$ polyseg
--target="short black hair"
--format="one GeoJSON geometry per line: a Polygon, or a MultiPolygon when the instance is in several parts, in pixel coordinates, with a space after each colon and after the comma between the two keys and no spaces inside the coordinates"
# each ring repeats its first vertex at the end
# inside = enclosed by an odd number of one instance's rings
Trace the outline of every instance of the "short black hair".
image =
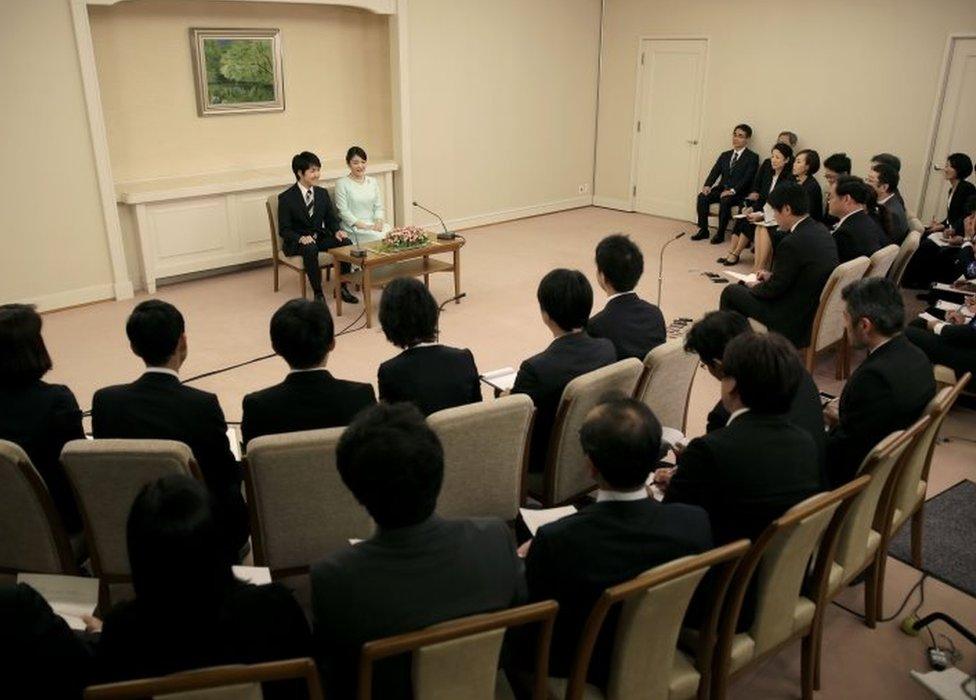
{"type": "Polygon", "coordinates": [[[852,162],[846,153],[836,153],[826,158],[823,162],[823,167],[832,171],[838,174],[849,174],[852,169],[852,162]]]}
{"type": "Polygon", "coordinates": [[[129,512],[126,529],[128,554],[134,588],[138,598],[154,600],[168,607],[187,597],[214,602],[233,585],[232,554],[214,512],[211,496],[203,484],[186,475],[171,474],[148,484],[139,492],[129,512]]]}
{"type": "Polygon", "coordinates": [[[52,362],[41,334],[42,320],[34,306],[22,304],[0,304],[0,387],[21,387],[32,383],[40,379],[52,368],[52,362]]]}
{"type": "Polygon", "coordinates": [[[292,170],[297,180],[300,179],[301,174],[313,167],[321,168],[321,163],[319,159],[314,153],[307,151],[302,151],[294,156],[292,160],[292,170]]]}
{"type": "Polygon", "coordinates": [[[328,308],[320,302],[303,299],[292,299],[284,304],[273,314],[270,324],[270,336],[273,350],[284,359],[292,369],[307,369],[320,365],[325,358],[334,341],[334,323],[328,308]]]}
{"type": "Polygon", "coordinates": [[[540,281],[537,292],[537,298],[541,308],[564,332],[585,327],[592,309],[593,299],[592,287],[581,271],[559,268],[549,272],[540,281]]]}
{"type": "Polygon", "coordinates": [[[380,403],[360,413],[342,434],[337,447],[338,470],[343,481],[355,497],[367,510],[381,528],[398,528],[420,523],[434,512],[443,480],[444,464],[443,449],[437,436],[427,424],[418,408],[411,403],[389,404],[380,403]]]}
{"type": "Polygon", "coordinates": [[[873,156],[872,155],[871,162],[879,164],[884,164],[889,166],[898,172],[900,172],[901,164],[900,158],[890,153],[881,153],[873,156]]]}
{"type": "Polygon", "coordinates": [[[819,154],[816,150],[810,149],[803,149],[796,154],[797,159],[801,155],[803,155],[808,167],[808,176],[813,176],[819,171],[821,164],[819,154]]]}
{"type": "Polygon", "coordinates": [[[795,147],[798,140],[797,134],[791,131],[781,131],[777,136],[787,136],[789,143],[790,147],[795,147]]]}
{"type": "Polygon", "coordinates": [[[389,342],[400,348],[407,348],[422,342],[432,342],[436,340],[438,333],[439,308],[431,293],[421,281],[412,277],[399,277],[390,282],[383,290],[379,312],[379,318],[383,332],[389,342]]]}
{"type": "Polygon", "coordinates": [[[879,184],[887,184],[889,193],[896,193],[900,182],[900,175],[898,170],[892,166],[882,161],[877,161],[871,167],[872,171],[875,173],[879,184]]]}
{"type": "Polygon", "coordinates": [[[754,412],[762,414],[782,414],[789,410],[802,377],[803,369],[796,349],[786,338],[776,333],[744,333],[730,341],[723,356],[723,372],[726,378],[733,378],[736,383],[736,390],[743,404],[754,412]]]}
{"type": "Polygon", "coordinates": [[[869,202],[869,193],[872,189],[863,179],[858,176],[848,174],[839,176],[836,181],[835,186],[835,191],[838,198],[845,196],[849,196],[856,202],[863,205],[869,202]]]}
{"type": "Polygon", "coordinates": [[[963,153],[953,153],[948,156],[947,160],[956,173],[958,180],[966,180],[973,172],[973,164],[971,158],[967,155],[963,153]]]}
{"type": "Polygon", "coordinates": [[[604,276],[616,292],[628,292],[634,289],[643,272],[644,266],[643,256],[639,247],[628,236],[621,234],[612,234],[601,240],[596,249],[596,262],[597,268],[604,276]]]}
{"type": "Polygon", "coordinates": [[[726,310],[718,310],[707,313],[702,319],[694,323],[685,337],[684,351],[697,353],[701,361],[709,365],[722,359],[728,343],[734,338],[745,333],[752,332],[752,328],[747,318],[738,312],[726,310]]]}
{"type": "Polygon", "coordinates": [[[358,146],[351,146],[347,151],[345,159],[348,165],[354,157],[358,156],[364,161],[368,160],[366,152],[364,149],[358,146]]]}
{"type": "Polygon", "coordinates": [[[661,425],[649,407],[641,401],[621,394],[605,397],[586,418],[579,433],[582,448],[604,480],[613,488],[619,490],[633,490],[643,486],[660,455],[662,432],[661,425]]]}
{"type": "Polygon", "coordinates": [[[781,211],[787,206],[789,206],[793,215],[797,216],[801,216],[809,213],[809,203],[807,195],[802,186],[794,181],[787,181],[773,189],[767,197],[767,201],[771,207],[777,211],[781,211]]]}
{"type": "Polygon", "coordinates": [[[126,332],[133,350],[148,366],[159,366],[165,364],[176,351],[179,341],[185,330],[185,326],[183,316],[176,307],[169,303],[158,299],[152,299],[141,302],[134,308],[126,323],[126,332]]]}
{"type": "Polygon", "coordinates": [[[753,134],[752,128],[748,124],[742,123],[734,126],[733,132],[736,130],[741,130],[745,132],[748,138],[751,138],[753,134]]]}
{"type": "Polygon", "coordinates": [[[778,142],[771,147],[771,151],[774,150],[779,151],[783,157],[787,160],[788,163],[793,161],[794,156],[793,149],[789,144],[785,144],[778,142]]]}
{"type": "Polygon", "coordinates": [[[867,318],[879,333],[887,337],[895,336],[904,329],[905,311],[902,297],[895,285],[889,279],[873,277],[854,281],[842,289],[842,297],[846,304],[846,310],[854,324],[861,318],[867,318]]]}

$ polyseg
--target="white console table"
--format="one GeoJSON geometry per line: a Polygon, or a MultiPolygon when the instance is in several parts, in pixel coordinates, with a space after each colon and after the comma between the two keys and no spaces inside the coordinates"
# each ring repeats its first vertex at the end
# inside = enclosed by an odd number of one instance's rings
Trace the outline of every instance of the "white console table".
{"type": "MultiPolygon", "coordinates": [[[[155,292],[157,279],[189,273],[220,268],[270,258],[271,254],[269,223],[266,208],[267,197],[295,183],[286,166],[282,167],[247,169],[202,175],[116,183],[116,199],[119,204],[133,208],[147,291],[155,292]]],[[[379,160],[369,162],[368,173],[377,179],[383,191],[388,219],[392,222],[394,214],[392,178],[399,165],[392,161],[379,160]]],[[[336,180],[349,173],[344,161],[323,161],[320,184],[331,191],[336,180]]]]}

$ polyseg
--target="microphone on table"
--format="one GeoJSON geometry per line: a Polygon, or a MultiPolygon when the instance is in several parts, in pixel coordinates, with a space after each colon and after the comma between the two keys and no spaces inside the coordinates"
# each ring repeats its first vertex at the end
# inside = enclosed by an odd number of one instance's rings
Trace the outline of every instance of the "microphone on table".
{"type": "Polygon", "coordinates": [[[665,251],[668,246],[675,241],[686,235],[686,232],[682,231],[672,238],[667,241],[662,247],[660,251],[659,264],[658,286],[657,293],[657,305],[660,306],[663,278],[663,260],[665,251]]]}
{"type": "Polygon", "coordinates": [[[418,203],[416,200],[411,203],[416,207],[436,217],[440,223],[443,229],[443,233],[437,233],[437,240],[454,240],[457,234],[448,230],[443,220],[440,215],[418,203]]]}

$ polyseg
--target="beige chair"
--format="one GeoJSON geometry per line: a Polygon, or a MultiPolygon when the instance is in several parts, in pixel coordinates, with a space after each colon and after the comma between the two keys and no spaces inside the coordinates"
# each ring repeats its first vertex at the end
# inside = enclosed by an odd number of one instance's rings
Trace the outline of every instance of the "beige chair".
{"type": "Polygon", "coordinates": [[[603,698],[637,700],[708,698],[716,627],[723,600],[732,574],[750,544],[748,540],[740,540],[696,556],[684,557],[654,568],[629,581],[607,589],[597,602],[588,618],[580,639],[570,679],[549,678],[549,696],[571,700],[598,700],[603,698]],[[693,657],[678,649],[677,644],[683,618],[696,588],[709,570],[714,568],[716,572],[708,598],[704,619],[698,653],[693,657]],[[585,681],[593,651],[608,614],[617,605],[621,606],[613,643],[613,654],[606,693],[585,681]]]}
{"type": "MultiPolygon", "coordinates": [[[[717,231],[719,210],[719,203],[711,203],[709,206],[709,212],[708,219],[710,227],[717,231]]],[[[741,212],[741,208],[738,204],[731,206],[730,214],[734,215],[741,212]]],[[[726,234],[728,234],[734,223],[734,221],[730,220],[726,234]]],[[[719,187],[723,187],[720,184],[719,187]]]]}
{"type": "Polygon", "coordinates": [[[685,352],[683,348],[684,338],[673,338],[652,349],[644,359],[644,366],[634,396],[651,408],[655,415],[663,426],[671,427],[684,432],[686,427],[688,406],[693,382],[699,363],[697,355],[685,352]]]}
{"type": "Polygon", "coordinates": [[[0,440],[0,534],[0,583],[7,578],[12,582],[18,572],[68,574],[77,572],[69,539],[46,485],[26,454],[19,446],[11,442],[0,440]]]}
{"type": "MultiPolygon", "coordinates": [[[[296,271],[299,277],[301,286],[301,296],[305,299],[307,292],[307,277],[304,272],[304,265],[302,257],[298,255],[290,256],[285,255],[281,248],[278,219],[278,194],[272,194],[267,197],[266,205],[269,221],[272,252],[273,276],[273,288],[276,293],[279,289],[279,266],[282,265],[296,271]]],[[[334,262],[333,258],[329,253],[320,251],[318,257],[320,267],[326,270],[326,282],[331,281],[331,273],[334,262]]],[[[336,291],[333,287],[333,296],[336,291]]]]}
{"type": "Polygon", "coordinates": [[[84,526],[85,536],[94,574],[100,581],[99,598],[102,609],[132,595],[131,574],[126,545],[126,521],[135,498],[145,485],[167,475],[182,474],[200,479],[200,474],[189,447],[177,441],[142,439],[101,439],[97,440],[74,440],[67,443],[60,457],[75,494],[84,526]]]}
{"type": "Polygon", "coordinates": [[[812,699],[817,636],[815,622],[818,611],[823,609],[829,558],[838,530],[837,523],[854,497],[865,488],[869,480],[860,478],[832,492],[817,494],[796,505],[775,521],[761,534],[743,558],[730,585],[720,623],[716,647],[710,697],[714,700],[725,700],[733,677],[763,660],[794,640],[801,639],[801,689],[804,700],[812,699]],[[750,583],[755,586],[756,596],[754,619],[748,630],[738,634],[735,630],[750,583]],[[813,573],[808,576],[809,564],[819,546],[822,554],[816,557],[813,573]]]}
{"type": "Polygon", "coordinates": [[[438,436],[444,449],[445,468],[443,485],[438,499],[437,512],[444,517],[479,517],[494,516],[510,522],[516,518],[521,501],[524,476],[526,471],[532,422],[535,410],[531,399],[522,393],[490,401],[474,403],[437,412],[428,416],[427,423],[438,436]]]}
{"type": "Polygon", "coordinates": [[[911,230],[902,243],[888,273],[888,278],[894,283],[896,287],[900,286],[904,274],[911,259],[917,250],[920,244],[922,234],[916,230],[911,230]]]}
{"type": "Polygon", "coordinates": [[[842,291],[848,284],[862,278],[870,265],[868,257],[862,256],[839,265],[833,270],[821,293],[820,302],[813,321],[810,343],[803,351],[806,369],[813,374],[815,368],[816,358],[819,353],[837,347],[836,372],[837,380],[849,375],[849,347],[846,335],[843,314],[845,306],[841,295],[842,291]]]}
{"type": "Polygon", "coordinates": [[[532,624],[538,626],[535,649],[533,700],[544,700],[546,696],[546,675],[552,631],[558,606],[554,601],[545,601],[521,607],[463,618],[424,629],[366,643],[362,649],[359,661],[357,699],[373,700],[372,685],[373,665],[379,660],[408,653],[412,654],[412,674],[413,696],[416,700],[479,700],[514,697],[503,676],[498,674],[499,658],[503,639],[508,629],[532,624]]]}
{"type": "Polygon", "coordinates": [[[906,215],[909,226],[909,231],[923,233],[925,229],[925,225],[913,210],[906,210],[906,215]]]}
{"type": "Polygon", "coordinates": [[[563,392],[550,437],[544,471],[528,474],[528,493],[547,507],[569,502],[584,495],[597,486],[586,468],[585,461],[579,439],[579,431],[586,416],[607,392],[617,391],[629,395],[633,395],[643,364],[635,358],[628,358],[575,378],[569,382],[563,392]]]}
{"type": "Polygon", "coordinates": [[[888,274],[895,260],[898,256],[900,252],[900,247],[895,244],[891,244],[880,249],[870,256],[869,260],[870,262],[868,269],[864,275],[865,278],[878,277],[887,277],[888,274]]]}
{"type": "Polygon", "coordinates": [[[321,682],[314,662],[310,657],[249,665],[215,667],[177,673],[168,676],[89,686],[84,693],[85,700],[142,700],[146,698],[156,698],[168,700],[260,700],[264,697],[260,683],[278,681],[304,681],[308,700],[322,700],[321,682]]]}

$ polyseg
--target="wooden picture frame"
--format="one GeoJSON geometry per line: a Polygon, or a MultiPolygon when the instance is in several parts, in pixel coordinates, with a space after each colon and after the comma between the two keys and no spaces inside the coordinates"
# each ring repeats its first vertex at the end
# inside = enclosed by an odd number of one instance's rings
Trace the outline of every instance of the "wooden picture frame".
{"type": "Polygon", "coordinates": [[[199,116],[281,111],[285,109],[283,83],[281,38],[279,29],[235,29],[191,28],[190,34],[198,112],[199,116]]]}

